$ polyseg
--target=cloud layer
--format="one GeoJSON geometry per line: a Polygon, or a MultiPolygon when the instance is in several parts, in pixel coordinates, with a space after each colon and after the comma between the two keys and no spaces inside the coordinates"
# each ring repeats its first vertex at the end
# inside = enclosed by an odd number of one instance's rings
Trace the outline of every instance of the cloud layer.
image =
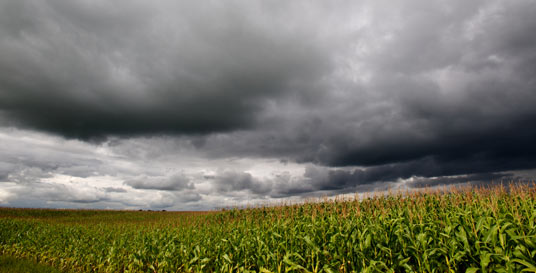
{"type": "Polygon", "coordinates": [[[0,47],[2,53],[0,87],[1,108],[13,124],[85,139],[113,134],[122,135],[166,133],[206,133],[251,127],[264,99],[290,95],[293,81],[311,81],[329,71],[329,54],[311,28],[291,14],[265,13],[262,6],[236,3],[205,5],[164,1],[158,4],[148,4],[143,1],[133,1],[125,11],[123,5],[101,2],[74,1],[67,3],[59,1],[23,1],[2,3],[2,15],[4,21],[0,30],[3,38],[0,47]],[[281,25],[262,23],[276,19],[280,16],[281,25]],[[295,32],[287,23],[298,28],[295,32]]]}
{"type": "Polygon", "coordinates": [[[401,185],[411,187],[516,178],[522,171],[536,168],[536,127],[536,35],[536,4],[531,0],[509,1],[346,1],[335,3],[318,3],[306,1],[240,1],[192,3],[174,1],[111,3],[104,1],[50,1],[25,0],[0,2],[0,150],[0,202],[22,206],[79,206],[180,208],[201,209],[228,203],[278,198],[372,190],[401,185]],[[21,192],[32,191],[26,200],[21,192]]]}

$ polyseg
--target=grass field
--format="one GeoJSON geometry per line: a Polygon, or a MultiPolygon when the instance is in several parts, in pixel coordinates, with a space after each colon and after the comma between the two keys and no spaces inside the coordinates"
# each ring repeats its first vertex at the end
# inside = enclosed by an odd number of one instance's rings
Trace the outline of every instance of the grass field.
{"type": "Polygon", "coordinates": [[[501,187],[455,190],[447,192],[427,192],[370,197],[363,200],[329,200],[304,204],[212,212],[162,212],[63,210],[0,209],[0,254],[27,259],[73,272],[523,272],[536,272],[536,188],[532,185],[518,185],[507,188],[501,187]]]}

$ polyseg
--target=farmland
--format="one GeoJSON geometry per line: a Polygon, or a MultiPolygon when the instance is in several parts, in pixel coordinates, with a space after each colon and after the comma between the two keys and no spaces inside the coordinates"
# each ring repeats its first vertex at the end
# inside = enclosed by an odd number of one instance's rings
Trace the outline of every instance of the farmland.
{"type": "Polygon", "coordinates": [[[373,196],[359,200],[336,199],[301,204],[226,210],[215,212],[162,212],[18,209],[0,209],[0,254],[31,260],[70,272],[519,272],[523,271],[536,272],[536,190],[534,185],[514,185],[509,187],[469,188],[445,191],[430,191],[373,196]]]}

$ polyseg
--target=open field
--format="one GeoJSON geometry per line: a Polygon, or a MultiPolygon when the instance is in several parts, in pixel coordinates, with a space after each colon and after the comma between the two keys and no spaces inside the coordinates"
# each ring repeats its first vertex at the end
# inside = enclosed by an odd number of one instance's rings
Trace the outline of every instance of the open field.
{"type": "Polygon", "coordinates": [[[29,259],[73,272],[342,272],[536,272],[536,190],[534,186],[518,185],[508,189],[501,187],[457,190],[446,193],[428,191],[424,193],[372,197],[362,200],[336,200],[298,205],[240,210],[234,209],[221,212],[178,212],[0,209],[0,254],[29,259]]]}

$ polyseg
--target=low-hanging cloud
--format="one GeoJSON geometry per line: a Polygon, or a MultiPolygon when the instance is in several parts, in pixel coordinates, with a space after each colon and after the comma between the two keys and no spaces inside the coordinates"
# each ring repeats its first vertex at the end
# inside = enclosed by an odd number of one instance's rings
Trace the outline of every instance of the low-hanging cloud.
{"type": "Polygon", "coordinates": [[[130,186],[135,189],[153,189],[157,190],[178,191],[186,189],[192,189],[195,187],[184,174],[175,174],[169,177],[143,177],[127,180],[123,184],[130,186]]]}

